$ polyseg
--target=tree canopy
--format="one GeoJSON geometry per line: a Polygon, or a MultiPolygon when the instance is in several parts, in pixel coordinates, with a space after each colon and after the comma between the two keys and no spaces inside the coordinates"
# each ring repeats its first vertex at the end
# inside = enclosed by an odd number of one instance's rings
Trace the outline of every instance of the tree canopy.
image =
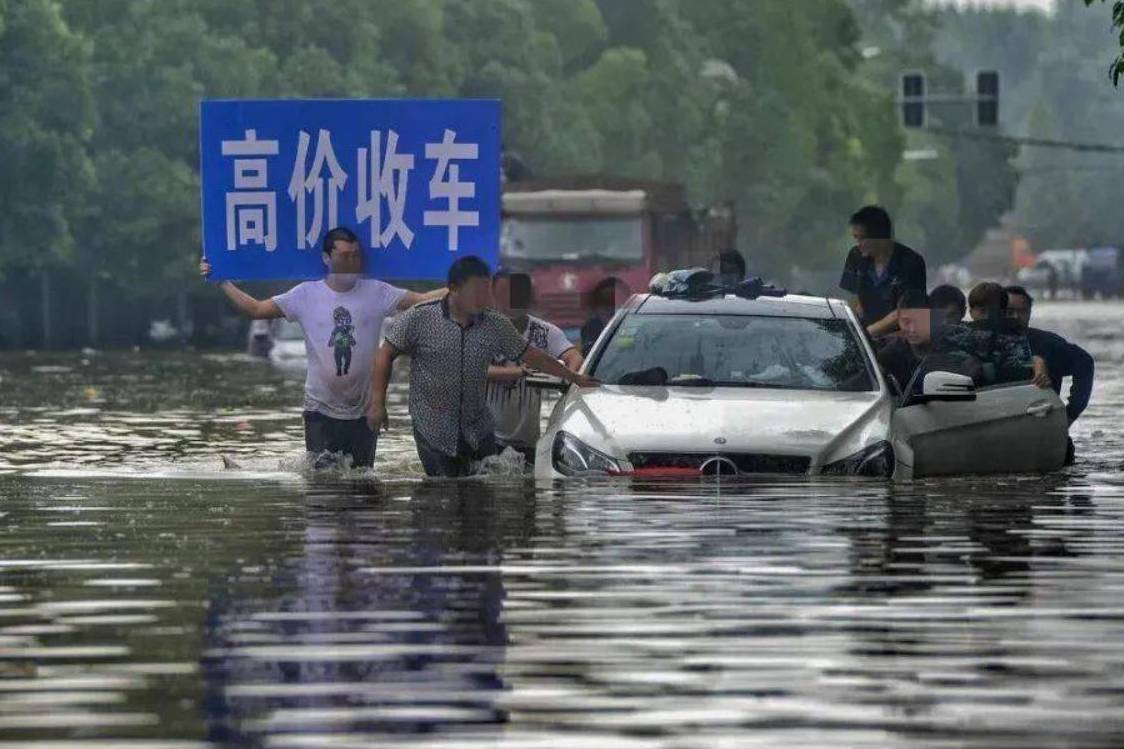
{"type": "MultiPolygon", "coordinates": [[[[942,145],[935,160],[903,160],[903,152],[928,145],[929,137],[901,129],[895,106],[897,77],[904,67],[923,67],[937,86],[961,90],[966,67],[939,55],[943,26],[956,20],[923,0],[821,0],[744,2],[733,0],[246,0],[0,0],[0,274],[58,267],[116,288],[120,298],[163,296],[188,287],[199,250],[198,103],[207,97],[498,97],[504,102],[505,145],[540,176],[596,172],[683,182],[696,206],[731,200],[737,209],[740,247],[754,271],[782,278],[794,268],[836,270],[846,249],[846,216],[861,204],[880,201],[894,213],[904,239],[939,262],[963,256],[1015,201],[1014,149],[999,143],[952,141],[942,145]]],[[[1032,51],[1059,58],[1067,52],[1051,42],[1032,51]]],[[[957,126],[964,113],[937,112],[937,121],[957,126]]]]}

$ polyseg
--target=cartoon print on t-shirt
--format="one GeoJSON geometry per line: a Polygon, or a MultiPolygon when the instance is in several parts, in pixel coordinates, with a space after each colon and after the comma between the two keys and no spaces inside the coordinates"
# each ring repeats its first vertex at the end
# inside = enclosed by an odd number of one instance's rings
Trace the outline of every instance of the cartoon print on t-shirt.
{"type": "Polygon", "coordinates": [[[332,312],[335,325],[328,342],[329,346],[334,348],[334,354],[337,376],[341,377],[348,374],[352,357],[352,348],[356,343],[351,314],[347,308],[340,306],[332,312]]]}
{"type": "Polygon", "coordinates": [[[548,332],[546,328],[533,321],[529,321],[528,329],[527,340],[530,345],[544,350],[548,348],[548,332]]]}

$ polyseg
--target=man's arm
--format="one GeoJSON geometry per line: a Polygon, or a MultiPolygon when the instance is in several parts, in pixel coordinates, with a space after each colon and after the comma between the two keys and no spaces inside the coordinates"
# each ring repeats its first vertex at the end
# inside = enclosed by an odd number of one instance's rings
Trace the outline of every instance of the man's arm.
{"type": "Polygon", "coordinates": [[[541,349],[532,346],[528,346],[522,356],[522,361],[533,368],[554,376],[583,388],[596,387],[600,384],[595,379],[570,369],[541,349]]]}
{"type": "Polygon", "coordinates": [[[895,310],[880,320],[868,326],[866,329],[869,335],[873,338],[880,338],[895,332],[899,329],[898,316],[898,311],[895,310]]]}
{"type": "MultiPolygon", "coordinates": [[[[244,292],[229,281],[224,281],[219,284],[219,287],[239,312],[250,319],[276,319],[284,316],[283,312],[272,299],[264,300],[259,300],[244,292]]],[[[211,270],[210,264],[204,258],[200,264],[200,273],[205,279],[209,277],[211,270]]]]}
{"type": "Polygon", "coordinates": [[[1070,344],[1068,355],[1070,366],[1071,386],[1066,410],[1070,423],[1074,422],[1087,407],[1092,391],[1095,366],[1092,356],[1085,350],[1075,344],[1070,344]]]}
{"type": "Polygon", "coordinates": [[[1044,359],[1039,356],[1032,356],[1033,384],[1042,389],[1049,389],[1053,386],[1050,378],[1048,368],[1044,359]]]}
{"type": "Polygon", "coordinates": [[[525,376],[526,373],[522,366],[508,365],[489,365],[487,373],[487,378],[489,382],[504,383],[508,383],[517,381],[525,376]]]}
{"type": "Polygon", "coordinates": [[[560,359],[566,367],[574,371],[579,371],[584,363],[584,358],[577,347],[572,347],[561,355],[560,359]]]}
{"type": "Polygon", "coordinates": [[[389,427],[385,403],[388,386],[393,369],[393,364],[400,352],[396,347],[385,341],[375,354],[371,391],[371,401],[367,415],[368,426],[376,434],[383,429],[389,427]]]}
{"type": "Polygon", "coordinates": [[[407,290],[397,303],[397,311],[403,311],[419,303],[430,301],[444,297],[448,292],[448,288],[440,288],[429,292],[421,293],[407,290]]]}

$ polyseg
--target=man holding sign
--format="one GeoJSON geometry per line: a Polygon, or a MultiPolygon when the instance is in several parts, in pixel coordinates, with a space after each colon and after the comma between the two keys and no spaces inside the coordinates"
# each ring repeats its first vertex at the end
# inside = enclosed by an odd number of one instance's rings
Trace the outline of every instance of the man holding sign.
{"type": "MultiPolygon", "coordinates": [[[[365,256],[357,236],[351,230],[337,226],[324,236],[322,257],[329,274],[322,280],[302,282],[286,293],[264,300],[256,299],[226,280],[219,286],[239,312],[251,319],[285,318],[302,325],[308,359],[304,408],[305,442],[308,453],[315,458],[317,468],[329,466],[337,455],[348,455],[351,467],[372,467],[378,435],[367,425],[366,416],[370,403],[372,365],[379,342],[384,319],[419,302],[438,299],[447,292],[443,289],[425,294],[405,290],[371,278],[361,277],[365,256]]],[[[205,278],[211,274],[211,265],[204,258],[199,269],[205,278]]]]}

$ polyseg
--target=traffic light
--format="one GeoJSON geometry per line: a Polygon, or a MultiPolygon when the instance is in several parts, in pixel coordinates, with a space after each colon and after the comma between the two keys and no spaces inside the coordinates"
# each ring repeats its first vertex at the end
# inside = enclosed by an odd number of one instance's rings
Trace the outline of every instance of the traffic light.
{"type": "Polygon", "coordinates": [[[994,127],[998,125],[999,109],[999,74],[995,71],[981,71],[977,73],[976,86],[976,117],[977,125],[983,127],[994,127]]]}
{"type": "Polygon", "coordinates": [[[925,124],[925,77],[923,73],[917,72],[902,73],[901,80],[901,108],[903,125],[908,128],[922,128],[925,124]]]}

